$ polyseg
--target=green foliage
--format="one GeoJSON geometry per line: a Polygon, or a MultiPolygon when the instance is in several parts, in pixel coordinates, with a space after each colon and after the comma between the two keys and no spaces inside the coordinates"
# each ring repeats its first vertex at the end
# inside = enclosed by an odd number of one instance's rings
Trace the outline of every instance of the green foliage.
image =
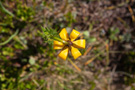
{"type": "Polygon", "coordinates": [[[92,37],[89,35],[89,31],[84,31],[83,33],[84,35],[85,40],[86,38],[87,43],[91,43],[96,41],[96,37],[92,37]]]}
{"type": "Polygon", "coordinates": [[[126,41],[124,42],[130,42],[132,37],[131,33],[125,33],[124,35],[120,36],[121,43],[122,42],[126,41]]]}
{"type": "Polygon", "coordinates": [[[43,32],[44,33],[39,32],[42,37],[43,37],[45,42],[49,44],[52,44],[53,42],[53,38],[55,37],[59,37],[57,31],[53,29],[49,28],[45,28],[41,27],[41,28],[43,32]]]}
{"type": "Polygon", "coordinates": [[[91,81],[91,82],[88,83],[92,86],[91,87],[89,90],[95,90],[93,89],[97,86],[96,85],[95,83],[91,81]]]}
{"type": "Polygon", "coordinates": [[[11,16],[6,15],[4,18],[0,18],[2,19],[2,22],[0,22],[0,26],[3,26],[1,30],[3,31],[7,31],[8,33],[6,26],[10,26],[10,27],[14,28],[13,19],[13,17],[11,16]]]}
{"type": "Polygon", "coordinates": [[[20,1],[18,1],[16,14],[17,18],[19,18],[23,21],[30,21],[30,23],[33,19],[34,18],[33,15],[35,15],[35,12],[33,8],[32,7],[28,7],[28,6],[24,4],[23,6],[23,3],[20,1]]]}
{"type": "Polygon", "coordinates": [[[75,19],[76,17],[76,12],[68,12],[65,16],[67,23],[68,21],[68,26],[71,27],[72,23],[76,21],[75,19]]]}
{"type": "Polygon", "coordinates": [[[114,29],[116,28],[110,28],[109,31],[109,36],[110,34],[109,38],[112,40],[117,41],[118,39],[117,35],[118,35],[120,31],[118,28],[114,29]]]}

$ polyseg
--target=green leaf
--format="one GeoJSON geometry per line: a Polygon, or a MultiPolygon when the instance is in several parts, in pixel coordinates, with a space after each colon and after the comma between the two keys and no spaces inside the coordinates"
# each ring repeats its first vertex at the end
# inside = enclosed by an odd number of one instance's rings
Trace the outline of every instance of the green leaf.
{"type": "Polygon", "coordinates": [[[117,27],[114,31],[114,34],[118,34],[120,31],[117,27]]]}
{"type": "Polygon", "coordinates": [[[88,44],[89,43],[95,42],[96,40],[96,38],[94,37],[90,37],[92,38],[88,38],[87,42],[88,40],[88,44]]]}
{"type": "Polygon", "coordinates": [[[85,37],[89,37],[89,31],[84,31],[83,33],[85,37]]]}
{"type": "Polygon", "coordinates": [[[35,63],[35,58],[31,56],[29,60],[29,63],[32,65],[36,64],[35,63]]]}
{"type": "Polygon", "coordinates": [[[14,17],[14,14],[9,11],[2,5],[1,0],[0,2],[0,7],[4,13],[5,12],[7,14],[12,15],[10,16],[14,17]]]}

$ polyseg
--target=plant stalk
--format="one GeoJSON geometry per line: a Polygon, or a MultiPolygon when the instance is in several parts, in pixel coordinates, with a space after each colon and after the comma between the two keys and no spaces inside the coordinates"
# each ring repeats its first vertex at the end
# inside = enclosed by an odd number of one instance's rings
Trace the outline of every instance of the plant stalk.
{"type": "Polygon", "coordinates": [[[57,37],[53,37],[53,39],[63,43],[67,45],[70,44],[68,42],[57,37]]]}

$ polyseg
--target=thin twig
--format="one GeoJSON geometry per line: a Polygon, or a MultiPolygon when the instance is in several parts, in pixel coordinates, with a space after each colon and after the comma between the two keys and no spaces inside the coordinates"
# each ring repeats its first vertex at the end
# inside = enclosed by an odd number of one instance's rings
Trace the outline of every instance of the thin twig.
{"type": "Polygon", "coordinates": [[[68,60],[80,73],[81,71],[81,69],[76,65],[74,63],[69,57],[68,60]]]}
{"type": "Polygon", "coordinates": [[[110,10],[115,9],[119,7],[121,7],[126,5],[131,1],[129,0],[126,2],[121,3],[116,6],[110,6],[105,8],[105,9],[110,10]]]}
{"type": "Polygon", "coordinates": [[[126,26],[127,25],[125,21],[120,17],[116,17],[118,20],[126,26]]]}
{"type": "Polygon", "coordinates": [[[34,79],[31,80],[39,87],[40,86],[36,80],[34,79]]]}
{"type": "Polygon", "coordinates": [[[84,56],[86,56],[88,52],[92,49],[92,46],[90,46],[86,51],[84,54],[84,56]]]}
{"type": "Polygon", "coordinates": [[[106,44],[106,50],[107,54],[106,58],[107,62],[107,66],[109,63],[109,46],[110,45],[106,44]]]}
{"type": "Polygon", "coordinates": [[[126,52],[120,51],[111,51],[108,53],[129,53],[127,50],[126,52]]]}
{"type": "Polygon", "coordinates": [[[85,65],[88,65],[90,63],[94,60],[100,55],[104,52],[104,50],[100,52],[96,55],[90,59],[86,62],[85,61],[85,65]]]}
{"type": "Polygon", "coordinates": [[[130,12],[132,19],[133,22],[135,22],[135,17],[132,9],[131,6],[128,6],[128,8],[130,12]]]}

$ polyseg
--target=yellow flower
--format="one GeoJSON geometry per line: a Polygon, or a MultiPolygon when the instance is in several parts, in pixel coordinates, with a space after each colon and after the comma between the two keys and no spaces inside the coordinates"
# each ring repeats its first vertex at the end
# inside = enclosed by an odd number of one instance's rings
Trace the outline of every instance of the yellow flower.
{"type": "Polygon", "coordinates": [[[68,34],[65,28],[63,28],[59,34],[59,35],[63,41],[64,39],[64,41],[68,43],[66,44],[59,41],[54,41],[54,49],[62,49],[58,56],[64,60],[66,60],[66,59],[68,55],[69,50],[70,50],[72,55],[74,59],[79,58],[77,57],[81,56],[81,54],[79,50],[76,48],[85,48],[85,39],[76,40],[80,34],[80,32],[79,32],[74,29],[72,31],[69,37],[68,34]]]}

